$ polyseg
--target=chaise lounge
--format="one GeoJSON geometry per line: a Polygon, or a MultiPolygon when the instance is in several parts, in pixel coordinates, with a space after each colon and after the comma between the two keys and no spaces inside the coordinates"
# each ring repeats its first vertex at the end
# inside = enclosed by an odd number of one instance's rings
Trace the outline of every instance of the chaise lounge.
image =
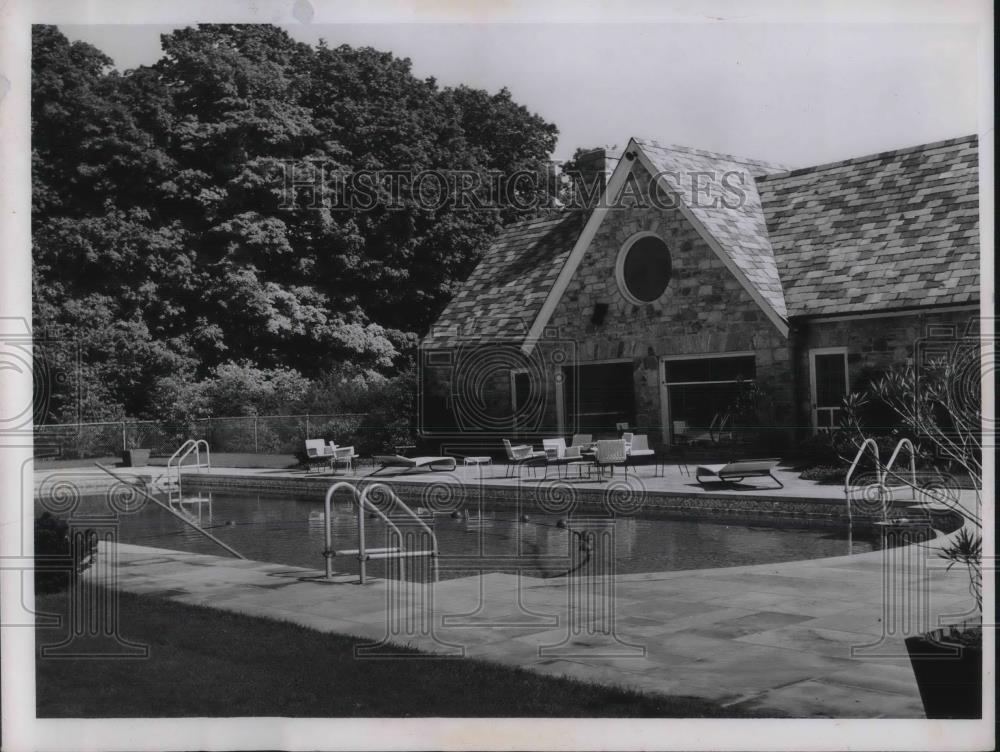
{"type": "Polygon", "coordinates": [[[453,471],[456,467],[456,460],[452,457],[435,456],[407,457],[397,455],[373,455],[373,464],[379,465],[370,475],[374,475],[386,469],[398,469],[406,471],[418,468],[425,468],[430,471],[453,471]]]}
{"type": "Polygon", "coordinates": [[[738,482],[751,477],[767,477],[777,483],[780,488],[784,488],[783,483],[770,472],[779,463],[778,459],[768,458],[770,459],[755,459],[732,462],[724,465],[704,465],[696,467],[696,480],[704,487],[707,478],[709,483],[731,483],[738,482]]]}

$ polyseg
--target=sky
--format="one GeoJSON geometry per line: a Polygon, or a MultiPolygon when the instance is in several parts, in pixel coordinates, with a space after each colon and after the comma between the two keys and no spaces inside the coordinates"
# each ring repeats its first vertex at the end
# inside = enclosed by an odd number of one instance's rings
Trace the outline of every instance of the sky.
{"type": "MultiPolygon", "coordinates": [[[[373,47],[411,59],[415,76],[436,78],[441,85],[464,84],[494,92],[506,85],[515,100],[560,128],[555,159],[566,159],[579,147],[625,144],[631,135],[801,167],[979,132],[977,117],[981,87],[977,28],[963,23],[489,23],[360,23],[282,25],[298,41],[373,47]]],[[[120,70],[154,62],[161,55],[159,36],[177,25],[58,25],[69,38],[90,42],[114,59],[120,70]]]]}

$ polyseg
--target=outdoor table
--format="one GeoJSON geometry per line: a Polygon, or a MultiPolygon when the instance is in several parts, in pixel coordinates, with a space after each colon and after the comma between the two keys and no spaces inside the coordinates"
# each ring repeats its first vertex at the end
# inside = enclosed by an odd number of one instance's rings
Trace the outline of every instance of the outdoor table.
{"type": "Polygon", "coordinates": [[[463,458],[464,472],[467,478],[469,472],[469,468],[475,466],[479,466],[479,476],[481,480],[483,477],[483,465],[492,465],[492,458],[488,456],[468,456],[463,458]]]}

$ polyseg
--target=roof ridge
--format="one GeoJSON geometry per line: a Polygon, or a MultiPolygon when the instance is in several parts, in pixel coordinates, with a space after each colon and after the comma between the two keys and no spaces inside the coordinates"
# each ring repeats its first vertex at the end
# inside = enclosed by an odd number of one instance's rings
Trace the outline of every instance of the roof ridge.
{"type": "Polygon", "coordinates": [[[540,224],[548,222],[558,222],[563,220],[575,213],[582,210],[573,208],[572,209],[562,208],[548,214],[515,221],[505,224],[501,226],[501,233],[532,224],[540,224]]]}
{"type": "Polygon", "coordinates": [[[636,144],[672,151],[678,151],[703,156],[722,159],[734,162],[773,168],[790,169],[785,165],[778,163],[749,157],[745,157],[722,152],[716,152],[705,149],[675,144],[663,144],[655,139],[634,137],[636,144]]]}
{"type": "Polygon", "coordinates": [[[978,134],[974,133],[959,137],[921,144],[855,157],[848,158],[790,170],[783,172],[772,173],[755,178],[755,182],[761,182],[795,176],[813,172],[894,157],[945,146],[950,146],[969,141],[978,141],[978,134]]]}

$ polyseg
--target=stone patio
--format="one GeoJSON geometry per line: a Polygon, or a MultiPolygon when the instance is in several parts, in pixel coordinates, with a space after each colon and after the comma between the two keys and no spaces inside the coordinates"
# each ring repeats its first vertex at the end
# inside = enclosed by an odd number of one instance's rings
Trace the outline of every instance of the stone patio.
{"type": "MultiPolygon", "coordinates": [[[[656,692],[702,696],[733,706],[779,712],[798,717],[922,718],[922,705],[902,641],[901,626],[886,620],[882,582],[884,566],[900,567],[906,559],[889,550],[846,557],[758,566],[617,576],[613,582],[612,613],[570,589],[582,587],[595,593],[593,580],[539,579],[494,573],[450,580],[431,586],[382,580],[360,587],[354,577],[340,576],[333,584],[316,581],[317,570],[120,544],[101,552],[115,562],[118,589],[256,616],[286,620],[318,630],[407,645],[432,653],[493,661],[538,672],[656,692]]],[[[929,596],[931,620],[964,612],[970,604],[962,573],[923,568],[902,578],[929,596]]],[[[392,654],[392,644],[377,648],[375,653],[392,654]]]]}

